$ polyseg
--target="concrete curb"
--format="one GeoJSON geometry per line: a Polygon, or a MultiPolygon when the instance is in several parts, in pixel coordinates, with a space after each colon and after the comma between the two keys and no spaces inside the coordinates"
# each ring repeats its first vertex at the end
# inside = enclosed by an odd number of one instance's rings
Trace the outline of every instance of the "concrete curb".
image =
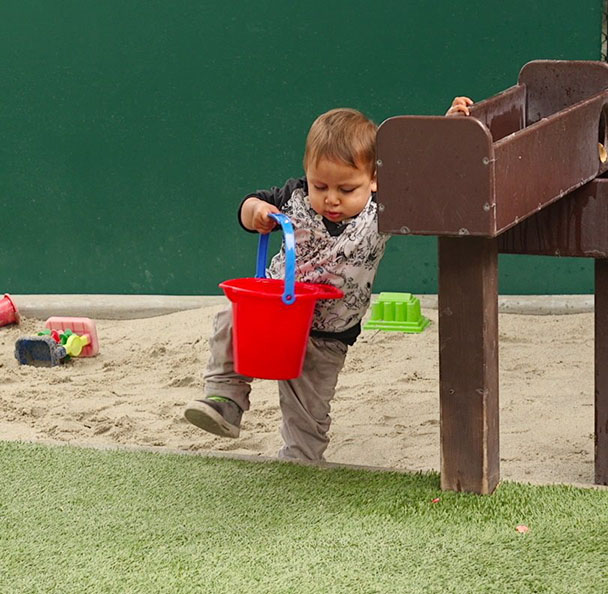
{"type": "MultiPolygon", "coordinates": [[[[594,312],[594,295],[507,295],[499,297],[498,302],[499,312],[529,315],[556,315],[594,312]]],[[[438,305],[437,295],[418,295],[422,309],[437,309],[438,305]]]]}
{"type": "MultiPolygon", "coordinates": [[[[45,319],[53,315],[72,316],[83,316],[95,319],[132,319],[154,317],[181,311],[216,306],[227,302],[225,296],[182,296],[148,295],[22,295],[10,294],[22,316],[38,319],[45,319]]],[[[499,312],[504,313],[539,315],[555,315],[594,312],[594,295],[540,295],[518,296],[499,296],[499,312]]],[[[422,309],[437,309],[437,295],[418,295],[422,309]]]]}
{"type": "Polygon", "coordinates": [[[224,296],[176,296],[154,295],[80,295],[76,294],[64,295],[10,295],[22,316],[38,319],[45,319],[53,315],[64,316],[82,316],[97,319],[134,319],[160,316],[180,311],[216,306],[227,302],[224,296]]]}

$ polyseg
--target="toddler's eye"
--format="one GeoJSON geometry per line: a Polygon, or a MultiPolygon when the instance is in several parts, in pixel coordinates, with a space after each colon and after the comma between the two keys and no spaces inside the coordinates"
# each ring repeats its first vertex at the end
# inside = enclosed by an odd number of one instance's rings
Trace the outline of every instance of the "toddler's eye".
{"type": "Polygon", "coordinates": [[[341,188],[342,193],[351,193],[353,192],[355,188],[341,188]]]}
{"type": "Polygon", "coordinates": [[[321,191],[326,189],[326,186],[322,185],[314,184],[314,188],[321,191]]]}

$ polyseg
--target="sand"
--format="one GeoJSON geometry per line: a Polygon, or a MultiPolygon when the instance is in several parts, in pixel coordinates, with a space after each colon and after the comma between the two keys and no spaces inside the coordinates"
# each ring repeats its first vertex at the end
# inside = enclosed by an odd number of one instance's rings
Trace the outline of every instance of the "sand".
{"type": "MultiPolygon", "coordinates": [[[[44,321],[30,318],[0,329],[0,439],[99,446],[132,446],[205,453],[216,452],[274,458],[280,446],[280,418],[276,382],[261,379],[254,382],[251,410],[244,416],[241,435],[237,440],[214,437],[187,423],[181,413],[186,402],[202,396],[202,373],[207,357],[207,342],[214,314],[221,306],[215,305],[146,319],[122,320],[96,320],[101,349],[98,357],[77,359],[52,369],[18,365],[13,353],[16,338],[43,330],[44,321]]],[[[501,478],[534,483],[593,484],[593,313],[546,316],[509,314],[500,314],[500,432],[501,478]]],[[[424,310],[432,323],[421,335],[366,330],[349,353],[332,408],[331,442],[325,457],[331,462],[413,471],[439,469],[438,348],[437,310],[424,310]]]]}

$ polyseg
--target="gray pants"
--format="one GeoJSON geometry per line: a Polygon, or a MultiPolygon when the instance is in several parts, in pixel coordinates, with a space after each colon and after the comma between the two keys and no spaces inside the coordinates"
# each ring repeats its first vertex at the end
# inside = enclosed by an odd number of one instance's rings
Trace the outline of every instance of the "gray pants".
{"type": "MultiPolygon", "coordinates": [[[[295,379],[278,381],[280,405],[282,414],[281,433],[284,444],[278,454],[280,458],[291,459],[322,460],[329,441],[327,435],[330,425],[330,403],[334,396],[339,373],[343,367],[348,347],[341,341],[309,337],[302,375],[295,379]]],[[[252,378],[237,374],[234,369],[232,346],[232,310],[230,306],[216,316],[213,334],[209,341],[210,355],[205,375],[205,394],[222,396],[232,399],[244,410],[248,410],[250,406],[249,396],[251,389],[252,378]]]]}

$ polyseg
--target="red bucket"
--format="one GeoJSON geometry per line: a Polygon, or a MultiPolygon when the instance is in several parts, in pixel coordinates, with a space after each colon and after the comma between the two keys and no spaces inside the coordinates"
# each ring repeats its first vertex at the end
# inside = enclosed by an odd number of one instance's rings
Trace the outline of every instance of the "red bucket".
{"type": "Polygon", "coordinates": [[[233,315],[233,349],[235,369],[239,374],[258,378],[283,380],[296,378],[301,374],[316,301],[320,299],[339,298],[344,295],[341,291],[328,285],[295,282],[295,301],[288,305],[283,302],[284,280],[261,278],[243,278],[225,281],[220,285],[232,303],[233,315]]]}
{"type": "Polygon", "coordinates": [[[301,374],[316,301],[320,299],[334,299],[343,297],[342,291],[330,285],[294,282],[295,258],[295,243],[291,223],[286,215],[272,215],[283,227],[286,257],[286,280],[264,278],[268,235],[261,235],[258,251],[257,277],[228,280],[219,285],[232,303],[233,317],[233,353],[236,373],[257,378],[283,380],[296,378],[301,374]]]}

